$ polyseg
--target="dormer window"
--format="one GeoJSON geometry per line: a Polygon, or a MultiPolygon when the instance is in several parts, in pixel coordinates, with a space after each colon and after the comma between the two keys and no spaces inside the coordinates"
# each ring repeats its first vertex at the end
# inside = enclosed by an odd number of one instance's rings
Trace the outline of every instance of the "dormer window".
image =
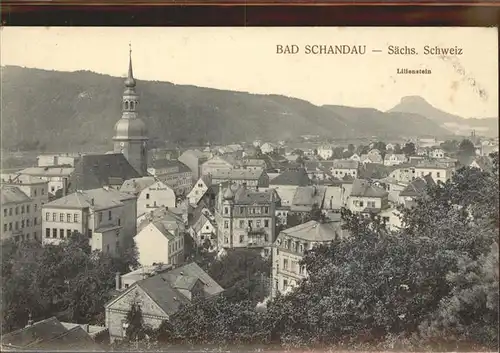
{"type": "Polygon", "coordinates": [[[129,108],[129,103],[130,102],[126,101],[125,100],[124,105],[125,110],[128,110],[129,108]]]}

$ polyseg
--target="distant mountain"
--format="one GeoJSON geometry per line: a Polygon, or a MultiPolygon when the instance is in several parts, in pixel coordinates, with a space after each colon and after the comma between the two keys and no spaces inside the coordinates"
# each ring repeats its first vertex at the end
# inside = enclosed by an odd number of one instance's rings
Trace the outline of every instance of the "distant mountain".
{"type": "MultiPolygon", "coordinates": [[[[372,109],[326,106],[320,107],[303,100],[276,95],[261,95],[180,85],[164,82],[138,80],[137,90],[141,96],[140,115],[147,125],[153,144],[161,141],[203,143],[207,141],[215,143],[227,143],[235,141],[250,141],[256,138],[267,140],[285,139],[307,134],[319,135],[328,138],[339,138],[383,136],[389,137],[449,134],[427,118],[418,115],[397,112],[385,113],[372,109]]],[[[121,98],[123,90],[123,79],[86,71],[62,72],[6,66],[2,68],[1,82],[2,86],[2,149],[66,151],[88,151],[110,148],[114,125],[121,115],[121,98]]]]}
{"type": "Polygon", "coordinates": [[[401,98],[401,102],[387,112],[411,113],[423,116],[433,121],[452,132],[459,135],[469,135],[472,130],[476,130],[477,134],[484,134],[490,136],[498,136],[498,118],[468,119],[445,112],[433,106],[420,96],[410,96],[401,98]]]}

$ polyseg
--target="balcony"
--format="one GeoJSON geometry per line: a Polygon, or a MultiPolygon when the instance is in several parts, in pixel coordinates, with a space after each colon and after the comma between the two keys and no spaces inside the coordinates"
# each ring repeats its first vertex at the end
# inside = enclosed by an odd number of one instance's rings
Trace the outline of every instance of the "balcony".
{"type": "Polygon", "coordinates": [[[267,234],[266,228],[262,227],[257,228],[247,227],[247,233],[249,236],[252,235],[263,235],[267,234]]]}

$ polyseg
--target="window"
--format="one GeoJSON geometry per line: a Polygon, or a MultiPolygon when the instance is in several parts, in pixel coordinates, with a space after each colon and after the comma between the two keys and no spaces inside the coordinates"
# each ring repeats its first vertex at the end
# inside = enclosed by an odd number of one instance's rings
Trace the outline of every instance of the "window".
{"type": "Polygon", "coordinates": [[[26,213],[30,213],[30,205],[27,205],[26,208],[26,213]]]}
{"type": "Polygon", "coordinates": [[[260,228],[261,224],[261,220],[256,220],[256,227],[259,228],[260,228]]]}
{"type": "Polygon", "coordinates": [[[98,222],[101,223],[102,222],[103,216],[102,212],[99,212],[98,215],[98,222]]]}
{"type": "Polygon", "coordinates": [[[37,196],[37,189],[34,189],[34,196],[37,196]]]}
{"type": "Polygon", "coordinates": [[[66,232],[67,239],[68,238],[72,237],[71,236],[71,229],[67,229],[66,232]]]}
{"type": "Polygon", "coordinates": [[[58,229],[54,228],[52,230],[52,236],[53,238],[57,238],[57,230],[58,229]]]}
{"type": "Polygon", "coordinates": [[[47,222],[48,221],[50,220],[50,213],[48,212],[46,212],[46,218],[45,216],[47,222]]]}
{"type": "Polygon", "coordinates": [[[9,216],[12,216],[12,208],[9,208],[9,216]]]}
{"type": "Polygon", "coordinates": [[[241,215],[244,214],[244,207],[240,207],[240,213],[241,215]]]}
{"type": "Polygon", "coordinates": [[[45,190],[43,187],[41,190],[41,195],[44,195],[45,194],[45,190]]]}
{"type": "Polygon", "coordinates": [[[283,262],[283,268],[286,270],[288,270],[288,259],[284,259],[283,262]]]}
{"type": "Polygon", "coordinates": [[[74,215],[74,223],[78,223],[79,221],[79,216],[76,212],[74,215]]]}
{"type": "Polygon", "coordinates": [[[202,183],[198,183],[198,187],[202,188],[201,187],[203,186],[202,183]]]}
{"type": "Polygon", "coordinates": [[[240,220],[239,223],[239,228],[244,228],[245,226],[245,221],[244,220],[240,220]]]}
{"type": "Polygon", "coordinates": [[[21,229],[24,228],[25,222],[23,219],[21,222],[21,229]]]}
{"type": "Polygon", "coordinates": [[[52,213],[52,220],[54,223],[57,219],[57,213],[52,213]]]}
{"type": "Polygon", "coordinates": [[[53,185],[51,188],[51,192],[54,192],[55,191],[55,187],[53,185]]]}
{"type": "Polygon", "coordinates": [[[9,231],[12,231],[12,222],[9,222],[9,231]]]}
{"type": "Polygon", "coordinates": [[[33,235],[33,237],[36,241],[37,237],[37,232],[34,232],[33,235]]]}
{"type": "Polygon", "coordinates": [[[150,199],[150,195],[148,192],[146,195],[146,199],[150,199]]]}
{"type": "Polygon", "coordinates": [[[228,243],[228,238],[226,235],[224,238],[224,243],[228,243]]]}
{"type": "Polygon", "coordinates": [[[60,238],[63,239],[64,237],[64,229],[60,229],[59,234],[60,234],[60,238]]]}
{"type": "Polygon", "coordinates": [[[16,207],[15,210],[15,214],[18,215],[19,213],[19,207],[16,207]]]}
{"type": "Polygon", "coordinates": [[[64,213],[60,213],[60,222],[64,222],[64,213]]]}
{"type": "Polygon", "coordinates": [[[112,218],[112,211],[110,211],[112,210],[108,211],[108,220],[111,220],[112,218]]]}
{"type": "Polygon", "coordinates": [[[251,220],[248,221],[248,226],[249,228],[253,228],[253,221],[251,220]]]}
{"type": "Polygon", "coordinates": [[[264,220],[264,227],[268,228],[269,226],[269,220],[264,220]]]}
{"type": "Polygon", "coordinates": [[[302,252],[304,251],[304,246],[305,245],[301,244],[299,246],[299,251],[302,252]]]}
{"type": "Polygon", "coordinates": [[[30,221],[28,218],[26,221],[26,227],[30,227],[30,221]]]}
{"type": "Polygon", "coordinates": [[[17,220],[15,223],[15,230],[18,230],[19,228],[19,223],[17,220]]]}
{"type": "Polygon", "coordinates": [[[118,226],[122,225],[121,224],[121,219],[118,219],[118,226]]]}
{"type": "Polygon", "coordinates": [[[66,219],[69,224],[71,221],[71,214],[69,213],[66,214],[66,219]]]}
{"type": "Polygon", "coordinates": [[[284,290],[288,289],[288,280],[284,279],[283,282],[283,286],[284,290]]]}
{"type": "Polygon", "coordinates": [[[437,172],[436,174],[439,179],[440,176],[440,172],[437,172]]]}
{"type": "Polygon", "coordinates": [[[229,228],[229,222],[228,221],[224,221],[224,228],[227,229],[229,228]]]}
{"type": "Polygon", "coordinates": [[[244,234],[240,234],[239,238],[239,242],[242,243],[244,242],[244,234]]]}
{"type": "Polygon", "coordinates": [[[106,246],[106,252],[109,252],[110,251],[110,247],[108,243],[106,246]]]}
{"type": "Polygon", "coordinates": [[[228,211],[228,207],[224,207],[224,214],[228,214],[229,212],[228,211]]]}
{"type": "Polygon", "coordinates": [[[25,207],[23,204],[21,207],[21,214],[24,214],[25,212],[25,207]]]}

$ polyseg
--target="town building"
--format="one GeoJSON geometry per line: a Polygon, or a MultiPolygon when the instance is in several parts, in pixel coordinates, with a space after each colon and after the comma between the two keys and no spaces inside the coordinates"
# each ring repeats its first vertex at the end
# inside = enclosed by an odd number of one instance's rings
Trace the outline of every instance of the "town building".
{"type": "Polygon", "coordinates": [[[218,229],[218,240],[219,248],[258,248],[263,250],[263,255],[266,256],[270,255],[270,248],[275,239],[275,226],[276,222],[275,211],[277,207],[281,206],[281,201],[278,195],[274,189],[263,191],[252,190],[243,185],[233,184],[219,191],[215,212],[216,222],[218,229]]]}
{"type": "Polygon", "coordinates": [[[114,144],[114,153],[119,153],[123,154],[132,167],[135,169],[139,176],[143,176],[147,175],[148,149],[148,135],[145,123],[138,117],[139,96],[136,92],[136,81],[133,75],[131,52],[130,50],[128,75],[125,81],[125,90],[122,97],[122,118],[115,124],[113,140],[114,144]]]}
{"type": "Polygon", "coordinates": [[[290,212],[295,213],[304,213],[308,214],[314,209],[322,209],[324,204],[326,190],[326,186],[318,186],[314,185],[310,186],[298,187],[295,192],[292,202],[290,206],[290,212]]]}
{"type": "Polygon", "coordinates": [[[408,208],[410,208],[416,205],[416,201],[417,199],[425,196],[428,188],[436,185],[434,180],[429,174],[422,177],[419,177],[415,179],[408,184],[403,191],[400,192],[399,197],[398,203],[403,205],[408,208]]]}
{"type": "Polygon", "coordinates": [[[129,193],[137,197],[137,216],[139,217],[144,214],[150,212],[152,208],[165,207],[173,208],[176,207],[176,196],[172,188],[154,177],[150,176],[145,176],[147,177],[135,178],[125,181],[120,189],[121,192],[129,193]]]}
{"type": "Polygon", "coordinates": [[[407,163],[408,160],[404,154],[397,154],[389,153],[385,155],[384,160],[384,165],[387,166],[391,166],[400,165],[406,163],[407,163]]]}
{"type": "Polygon", "coordinates": [[[75,232],[88,236],[92,250],[98,250],[108,253],[115,254],[126,238],[131,238],[136,234],[137,210],[137,200],[136,196],[105,187],[91,190],[81,190],[43,205],[42,212],[43,244],[58,244],[69,237],[75,232]]]}
{"type": "Polygon", "coordinates": [[[104,344],[100,346],[100,342],[105,343],[109,337],[107,328],[93,325],[83,325],[61,322],[55,316],[47,319],[36,322],[30,319],[25,327],[1,336],[1,351],[5,352],[12,351],[31,351],[35,352],[50,351],[92,351],[99,352],[104,350],[104,344]]]}
{"type": "Polygon", "coordinates": [[[445,158],[445,151],[440,148],[435,148],[430,151],[429,156],[432,158],[445,158]]]}
{"type": "Polygon", "coordinates": [[[279,196],[281,200],[281,206],[291,206],[295,192],[298,187],[311,185],[312,183],[304,169],[300,169],[298,170],[289,170],[282,173],[278,176],[271,180],[268,187],[275,189],[279,196]]]}
{"type": "Polygon", "coordinates": [[[82,155],[81,153],[58,153],[54,154],[45,154],[37,156],[37,167],[58,167],[62,168],[67,167],[74,167],[75,165],[80,159],[82,155]]]}
{"type": "Polygon", "coordinates": [[[269,154],[275,152],[278,148],[278,146],[272,143],[267,142],[263,144],[260,147],[261,152],[265,154],[269,154]]]}
{"type": "Polygon", "coordinates": [[[202,165],[209,160],[208,159],[212,158],[212,154],[209,152],[203,152],[196,150],[186,150],[179,156],[178,161],[186,165],[192,171],[194,180],[198,180],[202,173],[202,165]]]}
{"type": "Polygon", "coordinates": [[[445,183],[447,180],[451,179],[455,171],[455,167],[454,167],[449,164],[436,161],[425,161],[415,166],[415,177],[423,177],[427,175],[431,175],[435,182],[441,182],[445,183]]]}
{"type": "Polygon", "coordinates": [[[18,175],[3,175],[1,186],[1,205],[2,209],[1,218],[1,240],[12,239],[15,241],[30,240],[36,240],[41,241],[42,237],[42,206],[48,202],[48,185],[47,181],[34,177],[17,174],[18,175]]]}
{"type": "Polygon", "coordinates": [[[212,180],[212,184],[218,184],[230,181],[235,183],[239,185],[245,185],[249,188],[257,189],[260,188],[265,188],[269,187],[269,177],[265,171],[261,169],[254,170],[246,169],[230,169],[228,170],[223,170],[213,171],[210,175],[212,180]]]}
{"type": "Polygon", "coordinates": [[[307,272],[305,266],[300,264],[306,251],[313,249],[315,246],[327,244],[337,239],[341,239],[347,236],[346,231],[342,229],[340,221],[330,221],[320,222],[312,220],[307,222],[285,230],[282,230],[274,243],[272,253],[272,297],[274,297],[279,293],[284,294],[291,290],[303,279],[307,277],[307,272]]]}
{"type": "Polygon", "coordinates": [[[159,220],[153,220],[141,229],[134,238],[139,256],[139,263],[143,266],[150,266],[156,263],[160,263],[178,265],[184,263],[184,237],[186,230],[184,220],[180,217],[171,213],[168,213],[159,220]]]}
{"type": "Polygon", "coordinates": [[[63,196],[67,193],[69,179],[74,171],[74,167],[63,167],[56,165],[54,166],[36,167],[32,167],[26,168],[18,172],[20,174],[29,176],[33,177],[37,177],[48,182],[48,187],[49,193],[55,197],[63,196]]]}
{"type": "Polygon", "coordinates": [[[317,152],[318,156],[320,156],[323,160],[327,160],[332,158],[333,156],[333,146],[329,145],[325,146],[325,145],[318,147],[317,152]]]}
{"type": "Polygon", "coordinates": [[[330,171],[333,177],[340,179],[344,178],[346,175],[350,176],[354,179],[358,177],[359,166],[359,162],[353,160],[345,159],[338,159],[333,161],[331,168],[330,166],[330,171]]]}
{"type": "Polygon", "coordinates": [[[106,187],[112,188],[117,190],[120,189],[124,181],[130,179],[140,177],[139,173],[134,169],[122,153],[109,153],[107,154],[92,154],[82,155],[81,159],[76,164],[73,172],[69,178],[68,183],[68,190],[67,194],[73,193],[79,190],[89,190],[106,187]]]}
{"type": "MultiPolygon", "coordinates": [[[[105,320],[110,336],[111,341],[120,340],[126,337],[126,330],[127,326],[126,317],[133,302],[141,306],[144,323],[153,329],[157,329],[161,324],[177,312],[182,305],[187,305],[194,300],[200,298],[208,299],[223,292],[223,288],[195,263],[191,263],[159,274],[155,272],[150,276],[134,283],[105,305],[105,320]]],[[[117,288],[121,287],[117,283],[117,288]]]]}
{"type": "Polygon", "coordinates": [[[215,172],[226,171],[230,170],[236,167],[238,163],[236,159],[230,156],[215,156],[202,164],[201,169],[201,175],[214,174],[215,172]]]}
{"type": "Polygon", "coordinates": [[[169,186],[173,189],[176,195],[185,195],[189,193],[193,185],[193,172],[188,166],[177,160],[155,160],[148,169],[148,173],[169,186]]]}
{"type": "Polygon", "coordinates": [[[366,180],[360,179],[356,179],[353,183],[348,202],[348,209],[353,212],[366,214],[371,213],[379,213],[383,210],[389,208],[388,196],[388,192],[383,188],[372,184],[366,180]]]}
{"type": "Polygon", "coordinates": [[[190,223],[189,232],[196,245],[201,247],[205,247],[210,250],[214,250],[217,249],[217,225],[215,221],[215,218],[206,207],[197,207],[194,211],[190,223]]]}
{"type": "Polygon", "coordinates": [[[199,178],[190,191],[187,195],[188,200],[190,205],[196,206],[204,196],[208,192],[212,185],[212,179],[211,175],[204,175],[199,178]]]}

